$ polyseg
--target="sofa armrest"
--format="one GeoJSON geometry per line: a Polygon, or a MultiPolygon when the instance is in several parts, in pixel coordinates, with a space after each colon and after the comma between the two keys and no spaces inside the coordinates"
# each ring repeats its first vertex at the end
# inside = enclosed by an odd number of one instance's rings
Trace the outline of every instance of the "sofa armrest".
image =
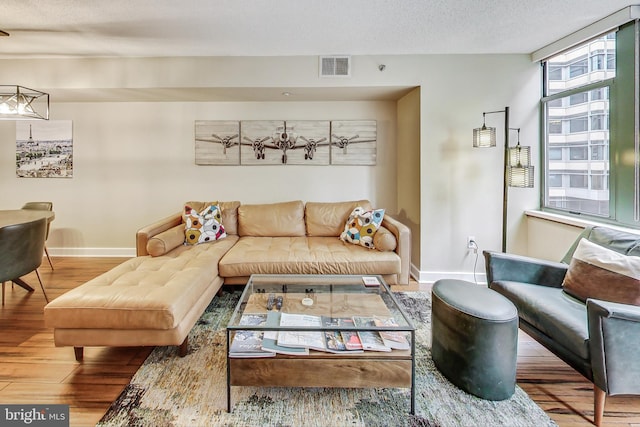
{"type": "Polygon", "coordinates": [[[397,241],[397,245],[395,251],[399,256],[401,260],[401,271],[398,277],[398,284],[408,284],[409,282],[411,259],[411,231],[407,226],[398,220],[387,214],[385,214],[383,220],[382,225],[394,234],[397,241]]]}
{"type": "Polygon", "coordinates": [[[488,284],[498,281],[511,281],[528,283],[553,287],[561,287],[568,267],[568,265],[562,263],[543,260],[535,258],[505,253],[489,251],[484,251],[486,266],[487,280],[488,284]]]}
{"type": "Polygon", "coordinates": [[[182,220],[182,213],[177,213],[157,221],[138,230],[136,234],[136,256],[143,256],[148,255],[147,248],[147,244],[150,238],[162,232],[181,224],[182,220]]]}
{"type": "Polygon", "coordinates": [[[587,299],[587,307],[589,330],[589,342],[594,383],[609,395],[622,394],[640,394],[640,358],[636,357],[640,344],[640,307],[632,305],[622,304],[593,299],[587,299]]]}

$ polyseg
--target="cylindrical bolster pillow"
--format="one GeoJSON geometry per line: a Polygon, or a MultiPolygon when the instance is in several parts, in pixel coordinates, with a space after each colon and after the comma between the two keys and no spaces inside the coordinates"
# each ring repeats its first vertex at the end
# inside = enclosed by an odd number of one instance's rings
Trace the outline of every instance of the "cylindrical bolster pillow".
{"type": "Polygon", "coordinates": [[[374,235],[373,240],[373,244],[375,248],[380,251],[394,251],[397,246],[397,240],[394,234],[389,230],[383,226],[381,226],[374,235]]]}
{"type": "Polygon", "coordinates": [[[185,240],[185,224],[181,224],[155,235],[148,240],[146,248],[148,254],[154,257],[163,255],[175,248],[182,245],[185,240]]]}

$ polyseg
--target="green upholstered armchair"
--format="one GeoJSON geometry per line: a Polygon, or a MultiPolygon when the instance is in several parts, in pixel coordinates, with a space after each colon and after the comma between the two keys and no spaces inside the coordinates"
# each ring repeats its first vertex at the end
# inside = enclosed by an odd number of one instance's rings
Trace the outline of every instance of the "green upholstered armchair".
{"type": "MultiPolygon", "coordinates": [[[[606,395],[631,394],[640,394],[640,306],[590,299],[583,303],[563,291],[563,282],[574,252],[581,238],[625,255],[640,256],[640,235],[625,232],[603,227],[588,227],[579,237],[569,250],[561,262],[551,262],[527,257],[489,251],[485,251],[486,267],[488,286],[510,299],[517,307],[520,320],[520,328],[539,342],[594,384],[594,421],[597,426],[602,423],[606,395]]],[[[602,283],[602,286],[612,286],[612,283],[602,283]]]]}
{"type": "Polygon", "coordinates": [[[11,281],[30,291],[34,290],[20,278],[23,276],[35,270],[39,282],[47,302],[49,301],[37,268],[42,264],[47,223],[47,219],[43,218],[34,221],[5,226],[0,228],[0,281],[2,284],[2,305],[4,305],[5,299],[5,281],[11,281]]]}

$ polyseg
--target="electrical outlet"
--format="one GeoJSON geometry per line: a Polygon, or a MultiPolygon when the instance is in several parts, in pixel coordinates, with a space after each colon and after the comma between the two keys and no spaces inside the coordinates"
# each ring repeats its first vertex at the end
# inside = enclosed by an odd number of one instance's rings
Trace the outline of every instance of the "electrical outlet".
{"type": "Polygon", "coordinates": [[[474,236],[468,236],[467,239],[467,248],[469,249],[473,249],[477,248],[477,245],[474,236]]]}

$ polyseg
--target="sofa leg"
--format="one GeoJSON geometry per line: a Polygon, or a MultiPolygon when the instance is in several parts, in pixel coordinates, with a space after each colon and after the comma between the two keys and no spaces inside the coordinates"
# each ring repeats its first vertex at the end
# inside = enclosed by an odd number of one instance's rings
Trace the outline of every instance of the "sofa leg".
{"type": "Polygon", "coordinates": [[[602,421],[603,417],[606,397],[606,392],[602,390],[594,384],[594,424],[597,426],[601,426],[602,421]]]}
{"type": "Polygon", "coordinates": [[[182,343],[180,345],[178,351],[179,356],[182,357],[186,356],[188,352],[188,337],[186,337],[182,343]]]}
{"type": "Polygon", "coordinates": [[[82,361],[83,359],[83,347],[74,347],[74,352],[76,361],[82,361]]]}

